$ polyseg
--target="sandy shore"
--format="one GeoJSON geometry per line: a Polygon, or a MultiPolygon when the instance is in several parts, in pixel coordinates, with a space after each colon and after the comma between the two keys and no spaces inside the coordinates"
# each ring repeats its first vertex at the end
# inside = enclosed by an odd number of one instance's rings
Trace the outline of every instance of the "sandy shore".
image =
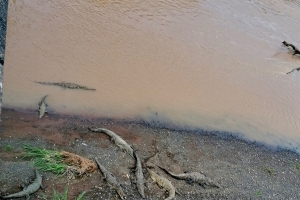
{"type": "MultiPolygon", "coordinates": [[[[31,162],[21,158],[23,144],[28,144],[43,148],[64,150],[75,153],[88,158],[98,157],[117,178],[122,183],[127,199],[141,199],[134,183],[134,175],[130,169],[134,164],[134,160],[128,155],[121,151],[111,142],[107,136],[101,133],[92,133],[87,130],[88,126],[104,127],[117,133],[137,149],[142,161],[154,155],[148,162],[154,164],[162,166],[176,173],[181,173],[185,171],[193,171],[202,172],[219,184],[222,188],[204,188],[198,185],[192,186],[183,181],[177,180],[172,178],[159,169],[155,169],[159,174],[169,179],[182,195],[176,195],[176,199],[261,199],[299,199],[300,171],[297,167],[300,162],[300,156],[290,151],[280,150],[275,151],[260,145],[239,140],[231,136],[221,137],[217,134],[200,131],[196,132],[188,132],[159,128],[144,122],[131,122],[122,120],[86,118],[81,117],[49,115],[39,120],[36,112],[19,112],[8,109],[3,109],[1,118],[0,141],[0,187],[3,193],[12,193],[20,190],[19,184],[33,174],[31,162]],[[6,150],[9,144],[13,150],[6,150]]],[[[84,199],[119,199],[116,192],[107,185],[99,171],[80,179],[68,180],[65,176],[58,177],[50,173],[41,172],[44,178],[43,183],[46,189],[31,195],[31,199],[39,199],[43,193],[50,195],[54,189],[61,192],[68,186],[69,192],[69,199],[73,199],[83,191],[87,191],[84,199]]],[[[150,179],[149,175],[145,172],[147,187],[145,191],[147,199],[165,199],[168,194],[161,189],[150,179]]]]}

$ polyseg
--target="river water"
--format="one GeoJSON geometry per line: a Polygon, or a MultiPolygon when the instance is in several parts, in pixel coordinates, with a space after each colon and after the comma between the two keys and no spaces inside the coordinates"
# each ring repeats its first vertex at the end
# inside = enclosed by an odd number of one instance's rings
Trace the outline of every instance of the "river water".
{"type": "Polygon", "coordinates": [[[3,107],[15,107],[34,110],[43,96],[48,94],[47,101],[50,112],[122,118],[152,120],[163,122],[170,122],[180,127],[222,131],[237,133],[244,138],[275,146],[279,145],[300,152],[300,72],[286,73],[300,66],[300,56],[292,56],[292,52],[280,43],[285,40],[300,48],[300,0],[237,0],[227,1],[197,0],[151,1],[114,0],[110,1],[100,0],[9,0],[5,60],[3,102],[3,107]],[[38,84],[33,81],[52,82],[71,82],[94,88],[97,91],[70,90],[57,87],[38,84]]]}

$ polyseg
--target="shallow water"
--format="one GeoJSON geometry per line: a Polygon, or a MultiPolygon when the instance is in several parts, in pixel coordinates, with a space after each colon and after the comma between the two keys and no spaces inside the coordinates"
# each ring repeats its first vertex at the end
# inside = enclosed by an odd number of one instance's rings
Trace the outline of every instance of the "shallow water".
{"type": "Polygon", "coordinates": [[[288,75],[285,74],[300,65],[300,57],[294,55],[280,43],[284,40],[300,47],[300,27],[298,22],[300,18],[300,1],[283,0],[265,1],[236,0],[229,2],[224,0],[212,1],[137,1],[64,0],[64,1],[17,0],[9,2],[5,59],[3,106],[36,109],[39,102],[44,95],[50,95],[46,98],[50,112],[137,119],[142,118],[147,121],[156,120],[163,122],[171,122],[179,126],[234,132],[248,139],[260,141],[267,144],[285,147],[296,150],[300,144],[300,95],[300,73],[295,72],[288,75]],[[95,88],[97,91],[68,90],[53,86],[40,85],[33,81],[52,82],[71,82],[95,88]]]}

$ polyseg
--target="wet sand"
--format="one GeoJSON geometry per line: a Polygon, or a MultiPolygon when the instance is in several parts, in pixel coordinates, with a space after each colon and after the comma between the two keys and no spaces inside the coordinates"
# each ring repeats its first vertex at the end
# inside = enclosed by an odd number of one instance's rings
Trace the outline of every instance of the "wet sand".
{"type": "MultiPolygon", "coordinates": [[[[213,132],[199,131],[189,132],[159,127],[155,124],[142,121],[131,121],[127,120],[72,116],[61,116],[51,114],[39,120],[36,112],[23,110],[22,112],[9,109],[3,109],[1,118],[0,141],[0,187],[3,192],[15,192],[19,190],[18,185],[23,180],[33,174],[31,163],[27,160],[22,159],[22,144],[29,144],[42,148],[64,150],[89,158],[97,156],[122,184],[128,199],[141,199],[134,185],[134,176],[130,169],[134,164],[134,160],[128,155],[119,150],[109,139],[106,135],[99,133],[92,133],[87,130],[88,126],[104,127],[113,131],[118,134],[137,149],[142,161],[156,154],[148,162],[165,167],[177,173],[188,171],[201,171],[219,184],[222,188],[218,189],[212,188],[203,188],[198,185],[190,186],[186,182],[177,180],[170,177],[161,170],[155,169],[159,174],[169,179],[182,195],[176,195],[176,199],[241,199],[295,199],[299,198],[300,170],[296,168],[296,163],[300,163],[300,156],[290,151],[269,149],[261,145],[240,140],[227,134],[227,136],[221,132],[213,132]],[[11,145],[12,151],[6,150],[6,145],[11,145]]],[[[44,178],[43,183],[46,189],[31,195],[31,199],[38,199],[43,193],[50,195],[54,189],[61,192],[68,186],[69,192],[69,199],[73,199],[83,191],[87,191],[85,199],[119,199],[115,191],[108,187],[99,171],[80,179],[76,179],[68,181],[66,177],[58,177],[50,173],[41,172],[44,178]]],[[[168,195],[156,185],[146,174],[146,181],[148,186],[145,191],[147,199],[163,199],[168,195]]]]}

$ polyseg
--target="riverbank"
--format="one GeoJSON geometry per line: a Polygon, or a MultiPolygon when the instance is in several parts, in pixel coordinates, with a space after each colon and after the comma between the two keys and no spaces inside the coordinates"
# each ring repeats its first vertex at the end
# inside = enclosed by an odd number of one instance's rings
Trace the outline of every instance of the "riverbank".
{"type": "MultiPolygon", "coordinates": [[[[181,173],[185,171],[201,171],[220,185],[222,188],[204,188],[198,185],[192,186],[183,181],[177,180],[172,178],[160,170],[156,169],[159,174],[169,179],[182,195],[176,195],[176,199],[198,199],[202,198],[211,199],[297,199],[299,195],[300,158],[298,154],[286,150],[275,151],[254,143],[249,143],[230,136],[222,138],[213,133],[205,132],[186,132],[154,127],[144,122],[130,122],[122,120],[89,118],[85,117],[49,115],[39,120],[36,112],[19,112],[8,109],[3,109],[1,114],[0,147],[1,158],[0,163],[0,187],[3,192],[11,193],[19,190],[18,183],[32,175],[31,164],[28,160],[22,159],[22,144],[28,144],[42,148],[63,150],[75,153],[88,158],[98,157],[122,184],[128,199],[139,199],[140,197],[134,185],[134,175],[129,169],[134,166],[134,160],[119,150],[105,134],[88,132],[87,128],[91,126],[108,128],[118,134],[137,149],[142,161],[152,156],[147,162],[162,166],[176,173],[181,173]]],[[[69,199],[73,199],[83,191],[87,191],[84,199],[119,199],[115,191],[109,188],[105,182],[101,173],[96,172],[81,179],[67,180],[66,176],[58,177],[50,173],[41,172],[44,178],[43,183],[46,188],[32,195],[30,199],[38,199],[42,194],[51,195],[54,189],[62,193],[66,186],[69,191],[69,199]]],[[[168,195],[154,183],[146,173],[146,181],[148,186],[145,191],[147,199],[163,199],[168,195]]]]}

